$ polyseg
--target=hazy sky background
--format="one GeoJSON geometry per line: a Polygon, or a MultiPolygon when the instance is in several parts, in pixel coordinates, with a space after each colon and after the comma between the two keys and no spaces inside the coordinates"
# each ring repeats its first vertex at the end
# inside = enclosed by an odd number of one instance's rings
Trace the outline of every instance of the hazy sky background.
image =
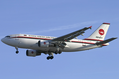
{"type": "MultiPolygon", "coordinates": [[[[88,30],[84,35],[85,36],[80,36],[77,38],[83,39],[87,37],[97,29],[103,22],[107,22],[111,23],[110,27],[107,34],[106,39],[113,37],[119,37],[119,1],[117,0],[1,0],[0,3],[0,39],[7,35],[12,34],[16,34],[23,33],[40,35],[53,36],[58,37],[83,28],[92,25],[92,30],[88,30]]],[[[11,47],[0,42],[0,79],[119,79],[119,39],[117,39],[111,42],[110,41],[110,45],[102,48],[99,48],[86,51],[74,52],[69,53],[65,52],[59,55],[55,55],[54,59],[52,60],[46,60],[47,55],[42,54],[41,56],[35,57],[27,57],[25,51],[26,53],[26,49],[19,49],[20,53],[17,55],[15,52],[15,48],[11,47]]]]}

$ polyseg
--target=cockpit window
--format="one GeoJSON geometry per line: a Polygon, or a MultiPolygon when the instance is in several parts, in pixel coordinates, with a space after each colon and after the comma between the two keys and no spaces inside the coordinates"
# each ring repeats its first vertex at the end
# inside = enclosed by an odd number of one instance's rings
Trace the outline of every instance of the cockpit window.
{"type": "Polygon", "coordinates": [[[5,36],[8,38],[10,38],[10,36],[5,36]]]}

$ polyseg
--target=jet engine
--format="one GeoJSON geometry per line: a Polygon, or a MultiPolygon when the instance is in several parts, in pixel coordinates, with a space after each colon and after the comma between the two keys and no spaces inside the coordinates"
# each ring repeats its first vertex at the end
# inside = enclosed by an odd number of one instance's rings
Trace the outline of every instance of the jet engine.
{"type": "Polygon", "coordinates": [[[48,41],[47,41],[42,40],[38,41],[38,46],[41,47],[55,47],[55,44],[52,44],[48,41]]]}
{"type": "Polygon", "coordinates": [[[26,50],[26,55],[29,56],[35,57],[36,56],[41,55],[41,52],[39,52],[35,50],[26,50]]]}

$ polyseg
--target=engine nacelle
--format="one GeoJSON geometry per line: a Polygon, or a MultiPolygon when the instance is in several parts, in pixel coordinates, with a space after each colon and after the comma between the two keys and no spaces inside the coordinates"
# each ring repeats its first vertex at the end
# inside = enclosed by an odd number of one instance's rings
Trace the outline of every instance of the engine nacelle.
{"type": "Polygon", "coordinates": [[[52,44],[48,41],[47,41],[42,40],[38,41],[38,46],[41,47],[55,47],[55,44],[52,44]]]}
{"type": "Polygon", "coordinates": [[[41,55],[41,52],[39,52],[35,50],[26,50],[26,55],[29,56],[35,57],[36,56],[41,55]]]}
{"type": "Polygon", "coordinates": [[[38,46],[41,47],[49,47],[49,42],[47,41],[41,40],[39,41],[38,42],[38,46]]]}

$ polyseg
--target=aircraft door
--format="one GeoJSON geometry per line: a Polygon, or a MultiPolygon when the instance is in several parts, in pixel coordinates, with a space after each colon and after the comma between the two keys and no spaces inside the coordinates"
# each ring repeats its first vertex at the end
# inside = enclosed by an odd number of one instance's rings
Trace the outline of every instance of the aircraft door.
{"type": "Polygon", "coordinates": [[[14,36],[16,37],[15,40],[16,45],[19,46],[20,45],[20,41],[18,37],[17,39],[18,35],[14,36]]]}

